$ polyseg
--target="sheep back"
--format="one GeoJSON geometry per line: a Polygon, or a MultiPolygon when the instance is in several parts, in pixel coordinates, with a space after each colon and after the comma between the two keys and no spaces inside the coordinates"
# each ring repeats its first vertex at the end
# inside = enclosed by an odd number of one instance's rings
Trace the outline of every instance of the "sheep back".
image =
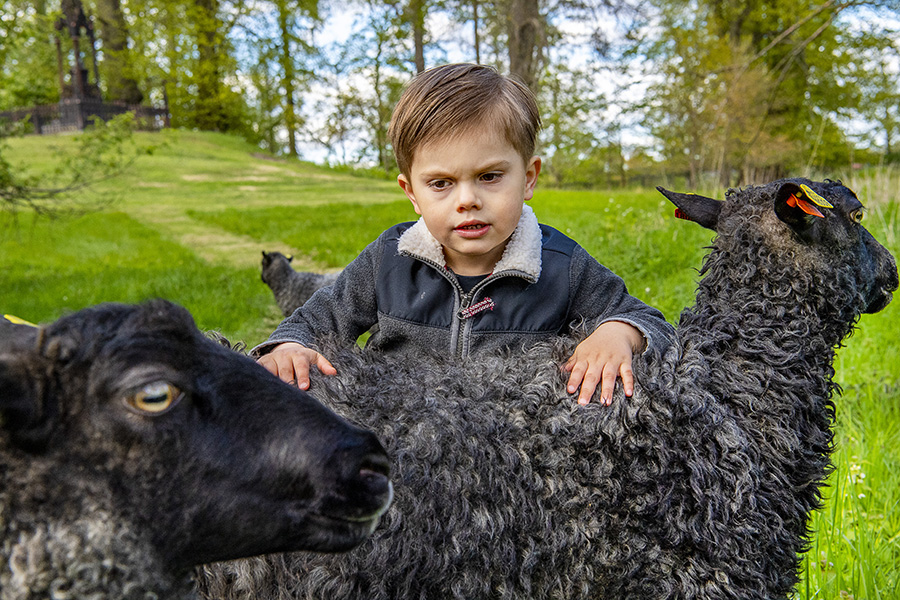
{"type": "Polygon", "coordinates": [[[677,354],[639,359],[635,364],[639,380],[651,382],[651,388],[639,385],[630,400],[618,390],[611,408],[594,403],[581,408],[565,390],[565,378],[558,367],[575,347],[571,338],[531,348],[524,356],[493,356],[459,366],[441,358],[406,357],[389,359],[369,353],[342,353],[337,360],[338,379],[316,377],[312,392],[337,411],[372,429],[384,441],[396,467],[395,502],[371,540],[342,557],[295,555],[251,559],[252,565],[217,567],[206,571],[217,591],[208,598],[249,598],[291,589],[286,598],[529,598],[664,597],[673,592],[664,586],[683,577],[706,580],[718,590],[728,576],[717,570],[723,546],[734,552],[742,541],[726,539],[727,530],[717,531],[717,517],[753,487],[746,462],[736,451],[747,439],[709,396],[679,399],[671,374],[677,354]],[[715,442],[697,443],[698,431],[714,436],[715,442]]]}

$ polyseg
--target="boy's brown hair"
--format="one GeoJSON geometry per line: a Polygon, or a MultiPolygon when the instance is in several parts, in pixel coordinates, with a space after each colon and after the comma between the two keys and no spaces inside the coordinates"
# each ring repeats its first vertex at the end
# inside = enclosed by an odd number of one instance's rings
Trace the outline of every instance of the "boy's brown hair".
{"type": "Polygon", "coordinates": [[[408,177],[416,149],[439,138],[467,132],[477,127],[496,126],[526,162],[534,155],[537,136],[541,123],[536,101],[531,91],[522,83],[502,75],[493,67],[465,63],[444,65],[424,71],[411,80],[394,109],[388,132],[392,143],[400,172],[408,177]]]}

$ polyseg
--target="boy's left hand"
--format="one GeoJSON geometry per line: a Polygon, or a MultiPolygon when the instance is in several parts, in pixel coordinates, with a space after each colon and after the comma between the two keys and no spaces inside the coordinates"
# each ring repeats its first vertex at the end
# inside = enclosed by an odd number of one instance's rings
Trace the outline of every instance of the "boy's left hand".
{"type": "Polygon", "coordinates": [[[606,405],[611,404],[617,377],[621,377],[625,395],[630,397],[633,393],[633,382],[632,359],[634,354],[641,351],[644,344],[644,338],[641,332],[630,324],[618,321],[608,321],[599,326],[593,333],[580,343],[562,369],[570,374],[567,386],[568,393],[574,393],[580,388],[578,403],[582,405],[588,404],[594,393],[598,383],[601,384],[601,402],[606,405]]]}

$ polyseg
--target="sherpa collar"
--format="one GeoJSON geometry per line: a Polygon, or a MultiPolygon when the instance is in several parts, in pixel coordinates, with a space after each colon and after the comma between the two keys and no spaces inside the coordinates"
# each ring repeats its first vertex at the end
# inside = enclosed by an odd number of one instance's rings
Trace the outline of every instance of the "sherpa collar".
{"type": "MultiPolygon", "coordinates": [[[[542,235],[538,221],[531,207],[524,204],[521,217],[500,259],[494,268],[493,274],[509,271],[518,272],[535,281],[540,277],[541,269],[542,235]]],[[[398,249],[400,253],[441,265],[446,264],[441,245],[428,230],[422,217],[416,223],[402,234],[398,241],[398,249]]]]}

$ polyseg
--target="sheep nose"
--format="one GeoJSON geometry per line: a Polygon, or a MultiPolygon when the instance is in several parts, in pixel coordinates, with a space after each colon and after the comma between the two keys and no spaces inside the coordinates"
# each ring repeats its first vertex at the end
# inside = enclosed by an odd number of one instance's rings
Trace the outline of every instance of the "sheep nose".
{"type": "Polygon", "coordinates": [[[362,488],[373,498],[380,498],[383,506],[379,513],[386,509],[392,493],[392,485],[390,479],[390,463],[387,457],[383,452],[370,454],[363,458],[357,476],[362,488]]]}
{"type": "Polygon", "coordinates": [[[383,448],[374,435],[368,432],[363,432],[356,442],[346,445],[335,453],[333,464],[337,464],[338,478],[336,492],[325,504],[329,513],[339,513],[342,518],[350,520],[371,520],[377,518],[389,507],[393,494],[393,488],[390,479],[390,462],[383,448]]]}

